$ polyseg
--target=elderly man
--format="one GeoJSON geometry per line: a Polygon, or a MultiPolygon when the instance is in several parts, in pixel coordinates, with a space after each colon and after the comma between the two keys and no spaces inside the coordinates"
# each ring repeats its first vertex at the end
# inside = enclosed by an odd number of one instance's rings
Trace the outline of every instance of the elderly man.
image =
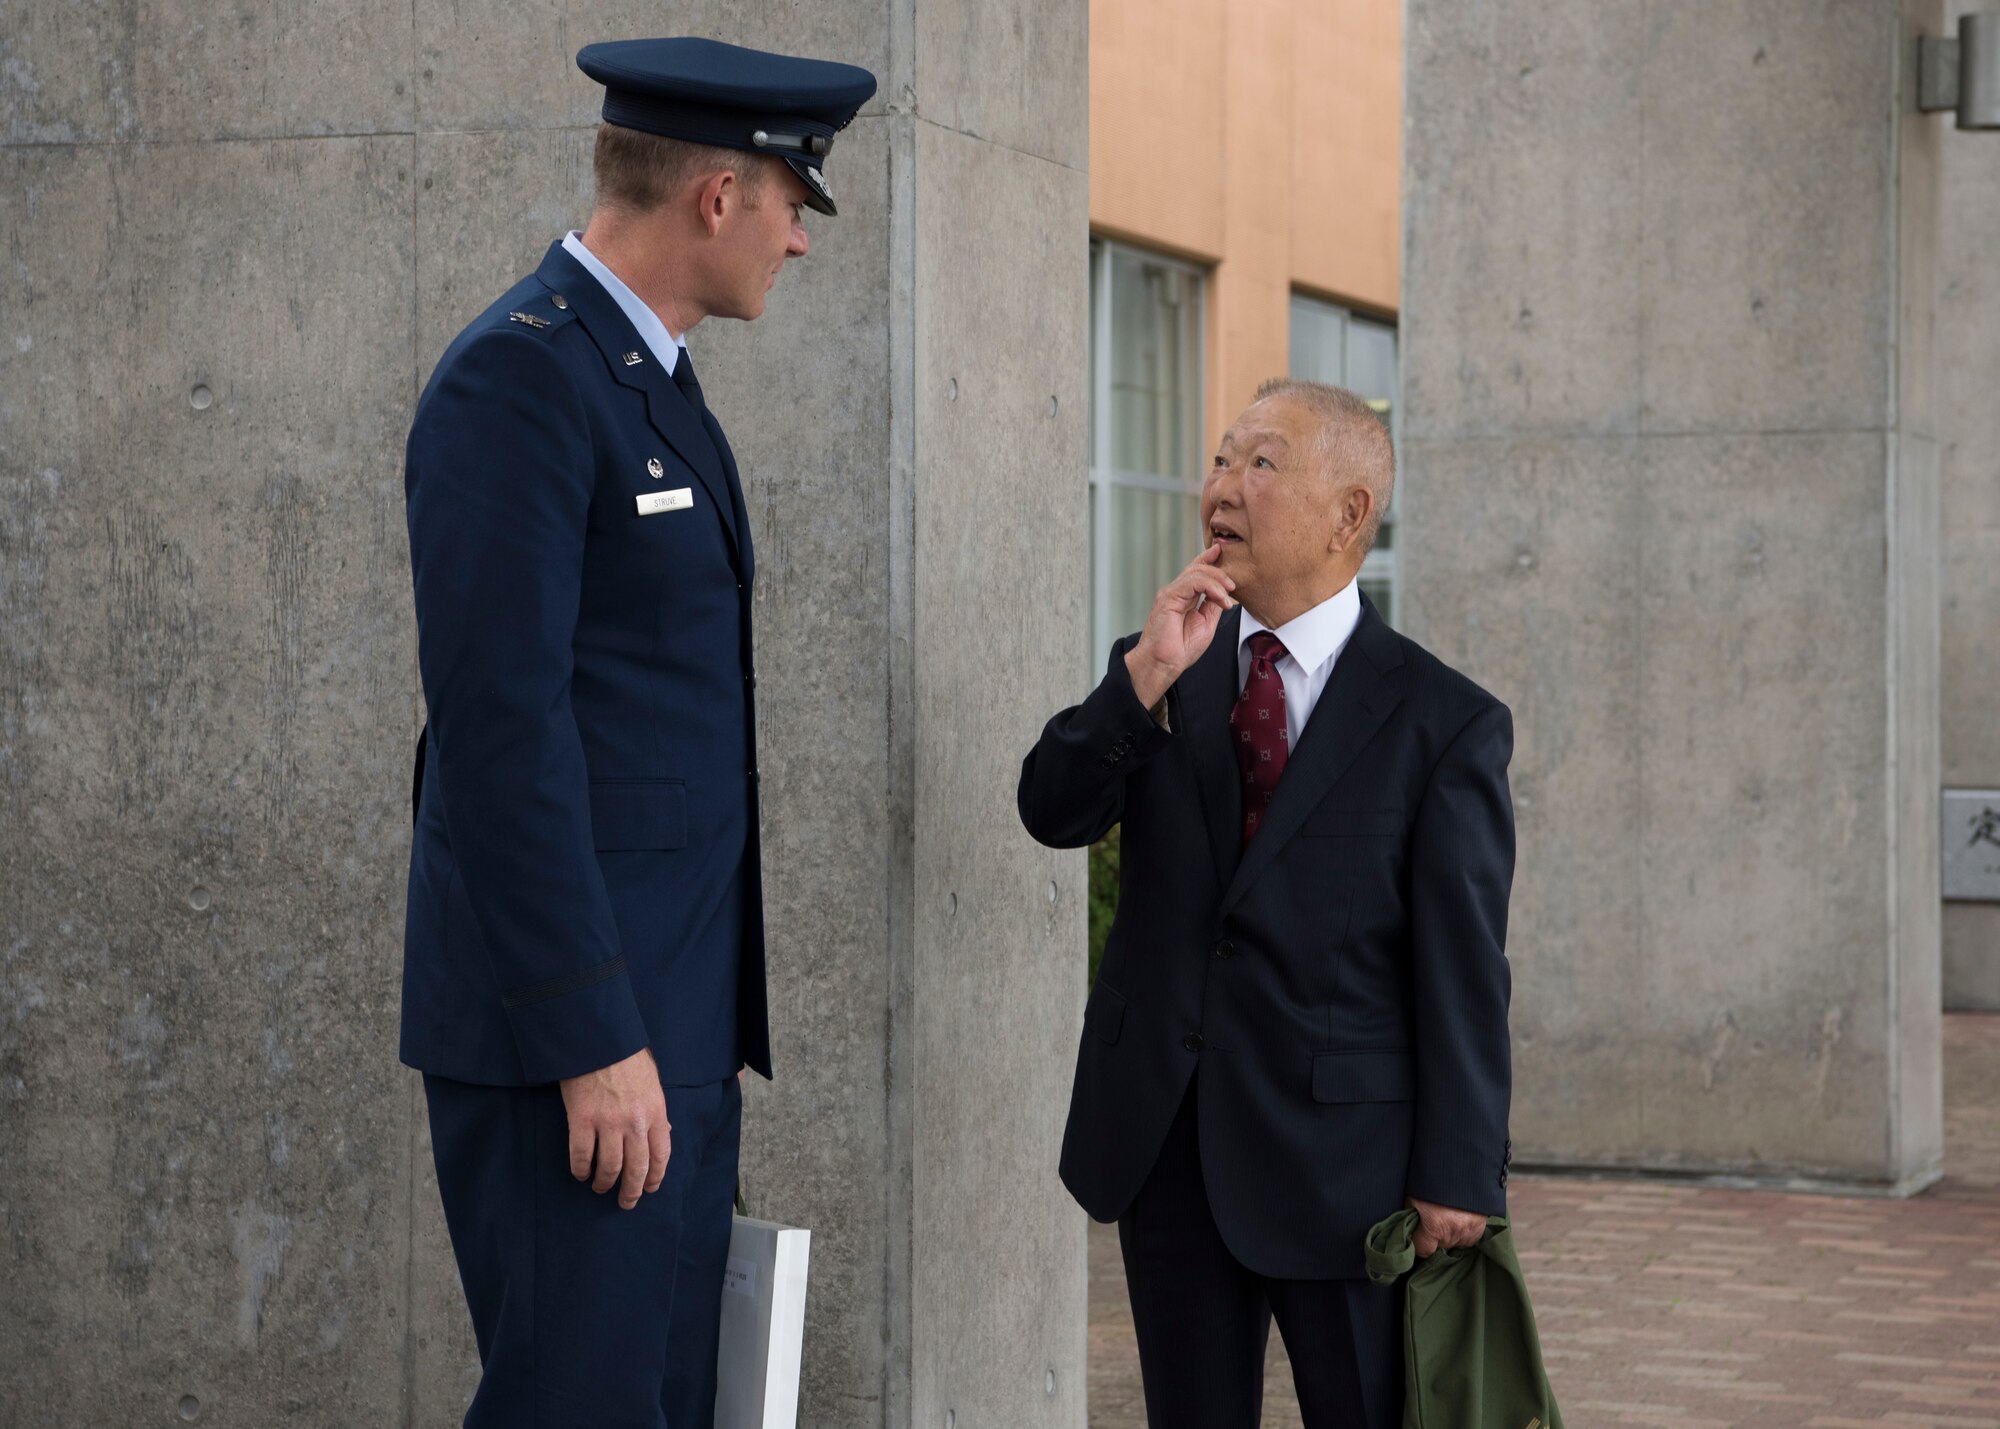
{"type": "Polygon", "coordinates": [[[594,212],[447,348],[418,405],[407,449],[406,488],[427,733],[420,743],[405,947],[402,1058],[423,1072],[440,1192],[484,1367],[466,1427],[589,1425],[594,1429],[700,1429],[713,1421],[720,1302],[736,1180],[742,1066],[769,1076],[751,656],[752,536],[734,457],[696,377],[685,338],[708,317],[755,319],[784,263],[807,253],[803,208],[835,213],[823,156],[876,85],[866,70],[687,38],[588,45],[577,64],[607,89],[595,154],[594,212]]]}
{"type": "Polygon", "coordinates": [[[1143,630],[1116,643],[1105,678],[1084,702],[1053,717],[1023,766],[1018,809],[1029,832],[1052,847],[1084,846],[1122,823],[1120,904],[1087,1009],[1060,1169],[1066,1185],[1091,1216],[1118,1223],[1152,1429],[1256,1429],[1265,1343],[1276,1315],[1309,1429],[1399,1425],[1402,1366],[1396,1298],[1362,1278],[1364,1231],[1406,1203],[1420,1212],[1419,1254],[1478,1243],[1489,1215],[1503,1214],[1510,1082],[1504,930],[1513,859],[1508,709],[1384,623],[1355,581],[1391,496],[1394,460],[1388,434],[1365,402],[1333,386],[1273,380],[1223,437],[1202,491],[1207,549],[1157,596],[1143,630]]]}

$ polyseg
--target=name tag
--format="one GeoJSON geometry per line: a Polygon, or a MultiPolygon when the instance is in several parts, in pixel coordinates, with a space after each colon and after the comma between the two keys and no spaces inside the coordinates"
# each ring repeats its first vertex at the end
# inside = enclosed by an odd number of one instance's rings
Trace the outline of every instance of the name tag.
{"type": "Polygon", "coordinates": [[[693,504],[691,487],[672,490],[641,493],[636,496],[637,514],[644,516],[691,508],[693,504]]]}

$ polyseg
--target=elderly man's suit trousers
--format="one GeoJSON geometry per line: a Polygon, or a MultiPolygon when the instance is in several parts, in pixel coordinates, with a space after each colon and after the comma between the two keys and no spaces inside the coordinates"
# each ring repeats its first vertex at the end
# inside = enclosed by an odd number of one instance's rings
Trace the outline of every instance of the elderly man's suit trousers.
{"type": "Polygon", "coordinates": [[[600,1196],[569,1174],[566,1112],[557,1086],[489,1087],[426,1076],[425,1085],[441,1197],[479,1348],[483,1374],[464,1429],[711,1429],[714,1410],[719,1307],[736,1185],[742,1096],[736,1080],[664,1089],[672,1136],[665,1183],[628,1212],[618,1208],[615,1189],[600,1196]]]}
{"type": "Polygon", "coordinates": [[[1179,1107],[1151,1172],[1118,1226],[1139,1352],[1150,1429],[1259,1429],[1268,1331],[1275,1315],[1290,1360],[1305,1429],[1397,1429],[1401,1423],[1403,1362],[1398,1290],[1356,1279],[1288,1280],[1263,1277],[1247,1269],[1232,1255],[1215,1223],[1204,1183],[1196,1115],[1197,1076],[1179,1107]]]}

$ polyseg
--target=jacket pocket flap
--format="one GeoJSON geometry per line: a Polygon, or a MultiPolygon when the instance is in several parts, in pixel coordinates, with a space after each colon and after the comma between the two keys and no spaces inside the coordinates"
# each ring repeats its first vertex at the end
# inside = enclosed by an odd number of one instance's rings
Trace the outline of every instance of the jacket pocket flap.
{"type": "Polygon", "coordinates": [[[594,845],[598,851],[654,850],[680,849],[686,845],[686,799],[684,782],[662,780],[592,782],[589,793],[594,845]]]}
{"type": "Polygon", "coordinates": [[[1124,999],[1107,987],[1100,985],[1093,990],[1086,1008],[1085,1024],[1106,1045],[1116,1044],[1121,1033],[1126,1007],[1124,999]]]}
{"type": "Polygon", "coordinates": [[[1404,811],[1398,808],[1361,808],[1338,806],[1321,806],[1310,814],[1302,830],[1305,835],[1325,837],[1354,836],[1396,836],[1404,833],[1407,823],[1404,811]]]}
{"type": "Polygon", "coordinates": [[[1415,1076],[1410,1053],[1399,1050],[1322,1053],[1312,1056],[1312,1097],[1320,1103],[1354,1103],[1408,1101],[1414,1098],[1415,1076]]]}

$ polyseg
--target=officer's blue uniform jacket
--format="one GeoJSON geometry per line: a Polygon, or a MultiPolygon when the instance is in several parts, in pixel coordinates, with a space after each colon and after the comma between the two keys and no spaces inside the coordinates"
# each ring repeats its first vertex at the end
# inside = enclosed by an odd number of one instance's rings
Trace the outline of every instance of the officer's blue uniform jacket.
{"type": "Polygon", "coordinates": [[[540,265],[469,326],[444,353],[419,402],[407,448],[406,492],[427,730],[419,745],[405,944],[401,1059],[444,1078],[494,1085],[543,1084],[608,1065],[650,1046],[667,1086],[724,1080],[745,1063],[769,1076],[751,655],[752,544],[735,463],[718,425],[664,371],[609,293],[557,243],[540,265]],[[683,490],[692,504],[642,516],[638,500],[683,490]]]}

